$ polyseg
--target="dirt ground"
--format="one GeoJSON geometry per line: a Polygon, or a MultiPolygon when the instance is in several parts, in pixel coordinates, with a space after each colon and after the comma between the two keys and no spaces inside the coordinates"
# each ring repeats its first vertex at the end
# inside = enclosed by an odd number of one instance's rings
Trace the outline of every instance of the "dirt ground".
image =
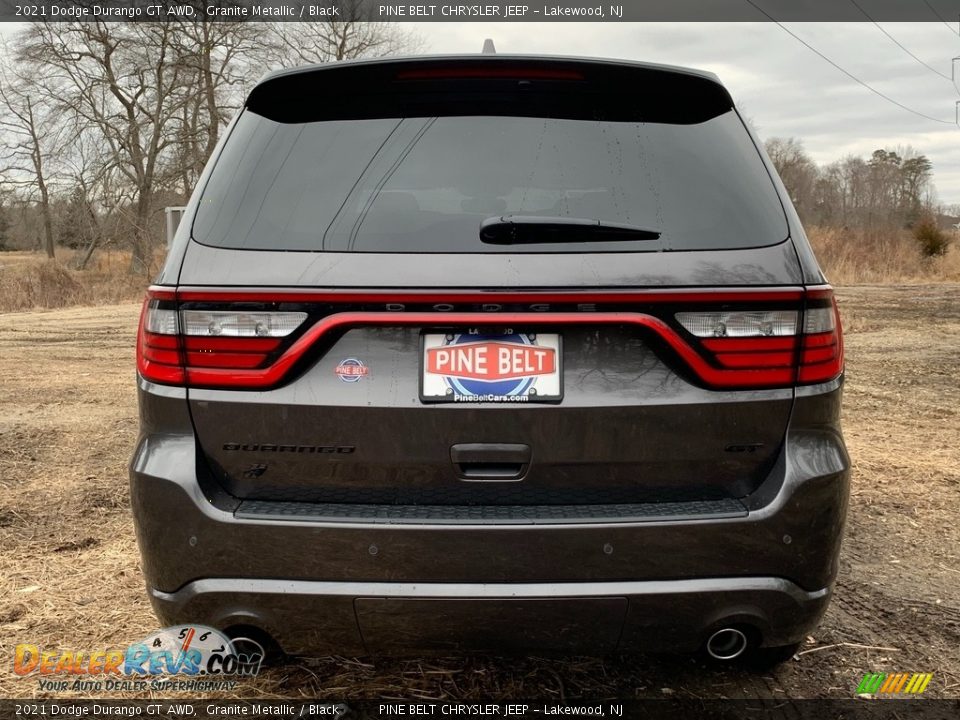
{"type": "MultiPolygon", "coordinates": [[[[233,695],[250,699],[279,697],[472,699],[657,697],[738,698],[850,698],[864,672],[934,672],[927,696],[960,697],[960,324],[960,284],[904,287],[848,287],[838,291],[846,328],[848,371],[844,417],[846,439],[854,462],[853,494],[839,582],[827,617],[797,657],[774,671],[757,675],[738,669],[710,669],[691,657],[637,656],[605,659],[475,658],[371,661],[342,658],[290,663],[243,682],[233,695]]],[[[123,305],[0,315],[0,697],[42,697],[35,678],[17,678],[12,672],[13,646],[26,642],[67,649],[91,649],[127,645],[157,629],[144,593],[127,498],[126,463],[136,436],[133,352],[138,305],[123,305]]]]}

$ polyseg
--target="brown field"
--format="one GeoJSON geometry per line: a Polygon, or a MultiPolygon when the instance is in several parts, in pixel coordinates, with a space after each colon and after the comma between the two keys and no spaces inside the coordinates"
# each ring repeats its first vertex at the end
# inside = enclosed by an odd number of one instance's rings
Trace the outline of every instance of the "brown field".
{"type": "MultiPolygon", "coordinates": [[[[844,423],[855,470],[850,515],[836,595],[825,620],[798,656],[775,671],[756,675],[737,669],[706,669],[697,658],[652,656],[548,659],[483,657],[368,661],[346,658],[294,661],[241,684],[235,695],[247,698],[295,697],[472,699],[653,697],[756,698],[850,697],[865,671],[934,672],[927,696],[960,697],[960,524],[960,284],[936,284],[898,287],[847,287],[838,291],[847,332],[848,372],[844,423]]],[[[41,697],[36,678],[17,678],[12,673],[13,645],[28,641],[48,648],[87,649],[124,646],[157,629],[143,587],[127,497],[126,463],[136,435],[133,354],[138,304],[0,314],[0,588],[0,697],[41,697]]]]}
{"type": "MultiPolygon", "coordinates": [[[[141,299],[148,283],[147,276],[129,275],[127,271],[130,261],[130,252],[120,250],[101,250],[92,257],[85,270],[80,271],[73,269],[81,253],[65,248],[58,248],[55,261],[48,260],[43,253],[22,251],[0,253],[0,313],[36,309],[49,309],[82,305],[95,305],[112,304],[141,299]]],[[[155,275],[162,265],[162,254],[156,254],[150,269],[150,275],[155,275]]]]}
{"type": "Polygon", "coordinates": [[[908,230],[880,230],[874,231],[813,226],[807,229],[809,238],[820,264],[825,270],[832,283],[839,285],[868,284],[894,284],[960,281],[960,233],[952,231],[949,237],[951,242],[943,256],[924,257],[917,242],[908,230]]]}

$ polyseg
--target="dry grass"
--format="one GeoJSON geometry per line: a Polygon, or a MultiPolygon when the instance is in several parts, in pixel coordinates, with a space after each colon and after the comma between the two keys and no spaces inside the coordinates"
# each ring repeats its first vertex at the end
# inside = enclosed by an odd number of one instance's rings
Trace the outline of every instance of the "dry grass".
{"type": "MultiPolygon", "coordinates": [[[[112,304],[140,299],[147,284],[146,277],[128,274],[130,255],[128,251],[104,250],[97,253],[84,271],[73,270],[77,256],[77,251],[59,248],[55,262],[36,252],[0,252],[0,313],[36,309],[52,309],[75,306],[112,304]]],[[[960,238],[955,238],[945,255],[931,258],[923,256],[919,244],[908,231],[871,233],[867,231],[814,227],[808,233],[816,254],[830,281],[836,285],[871,284],[904,284],[960,281],[960,238]]],[[[153,257],[149,276],[158,270],[163,260],[162,250],[153,257]]]]}
{"type": "Polygon", "coordinates": [[[960,281],[960,238],[956,238],[943,256],[925,257],[917,240],[906,230],[894,232],[886,231],[849,230],[837,228],[813,227],[808,229],[808,235],[817,257],[829,280],[836,285],[869,284],[893,284],[960,281]]]}
{"type": "Polygon", "coordinates": [[[74,252],[59,248],[56,260],[50,260],[40,253],[20,252],[0,253],[0,313],[36,309],[53,309],[72,306],[114,304],[141,298],[148,283],[145,276],[137,276],[127,273],[130,257],[128,252],[102,252],[95,255],[87,269],[80,271],[73,269],[74,252]]]}

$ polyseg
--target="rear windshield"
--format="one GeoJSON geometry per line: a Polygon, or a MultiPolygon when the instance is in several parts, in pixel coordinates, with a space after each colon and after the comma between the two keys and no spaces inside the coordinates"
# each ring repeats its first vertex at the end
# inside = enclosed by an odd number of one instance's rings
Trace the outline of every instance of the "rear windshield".
{"type": "Polygon", "coordinates": [[[410,253],[540,253],[730,249],[770,245],[783,241],[788,233],[785,216],[771,180],[740,118],[732,109],[698,123],[632,122],[606,120],[474,115],[277,122],[247,109],[239,118],[207,184],[193,226],[193,237],[201,243],[228,248],[305,251],[410,253]],[[576,218],[630,225],[661,233],[656,240],[605,241],[587,234],[561,242],[528,242],[507,246],[482,242],[478,230],[483,220],[510,215],[576,218]]]}

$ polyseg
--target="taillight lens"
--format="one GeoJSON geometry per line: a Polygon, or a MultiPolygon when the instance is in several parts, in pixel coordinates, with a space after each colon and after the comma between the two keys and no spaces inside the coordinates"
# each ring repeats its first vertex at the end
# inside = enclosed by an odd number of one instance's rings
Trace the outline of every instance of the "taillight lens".
{"type": "Polygon", "coordinates": [[[303,312],[240,312],[228,311],[184,310],[179,314],[184,334],[188,336],[227,337],[261,337],[278,338],[288,336],[306,319],[307,314],[303,312]]]}
{"type": "Polygon", "coordinates": [[[753,337],[792,336],[796,334],[799,313],[795,310],[777,310],[773,311],[696,312],[683,312],[675,314],[677,319],[689,332],[697,337],[753,337]]]}
{"type": "Polygon", "coordinates": [[[144,302],[141,314],[137,346],[137,361],[139,373],[146,379],[154,382],[179,385],[184,383],[185,379],[184,369],[181,360],[178,317],[176,311],[174,291],[151,290],[144,302]]]}
{"type": "Polygon", "coordinates": [[[357,294],[322,291],[289,292],[264,290],[240,291],[173,290],[153,286],[144,303],[137,346],[138,370],[145,379],[159,383],[210,388],[267,389],[285,382],[322,336],[330,332],[358,326],[474,327],[480,325],[555,325],[561,327],[610,324],[639,326],[657,335],[704,386],[719,389],[774,388],[825,382],[839,377],[843,370],[843,345],[838,313],[831,288],[726,291],[676,291],[629,293],[518,293],[458,295],[455,301],[473,309],[459,312],[437,311],[437,299],[445,296],[385,293],[357,294]],[[499,302],[557,304],[556,311],[477,312],[477,308],[494,299],[499,302]],[[430,303],[433,310],[393,311],[393,303],[430,303]]]}
{"type": "Polygon", "coordinates": [[[138,368],[144,379],[165,384],[242,384],[230,375],[230,370],[249,370],[262,367],[281,345],[284,338],[294,332],[307,318],[307,312],[294,312],[194,310],[177,310],[175,291],[151,289],[143,306],[138,343],[138,368]]]}
{"type": "Polygon", "coordinates": [[[842,339],[836,306],[831,289],[817,289],[806,292],[804,309],[777,309],[763,310],[749,309],[689,311],[676,313],[676,321],[695,338],[704,354],[723,372],[714,379],[712,385],[722,379],[723,386],[764,387],[786,386],[795,383],[810,384],[828,381],[840,376],[843,369],[842,339]]]}
{"type": "Polygon", "coordinates": [[[837,377],[843,372],[844,364],[842,330],[836,301],[831,291],[814,291],[808,295],[808,306],[805,313],[798,381],[802,384],[811,384],[828,381],[837,377]]]}
{"type": "Polygon", "coordinates": [[[251,369],[261,367],[271,353],[279,347],[283,339],[301,325],[308,315],[303,312],[240,312],[228,311],[182,310],[179,317],[184,337],[187,371],[190,376],[197,374],[196,368],[216,369],[251,369]]]}

